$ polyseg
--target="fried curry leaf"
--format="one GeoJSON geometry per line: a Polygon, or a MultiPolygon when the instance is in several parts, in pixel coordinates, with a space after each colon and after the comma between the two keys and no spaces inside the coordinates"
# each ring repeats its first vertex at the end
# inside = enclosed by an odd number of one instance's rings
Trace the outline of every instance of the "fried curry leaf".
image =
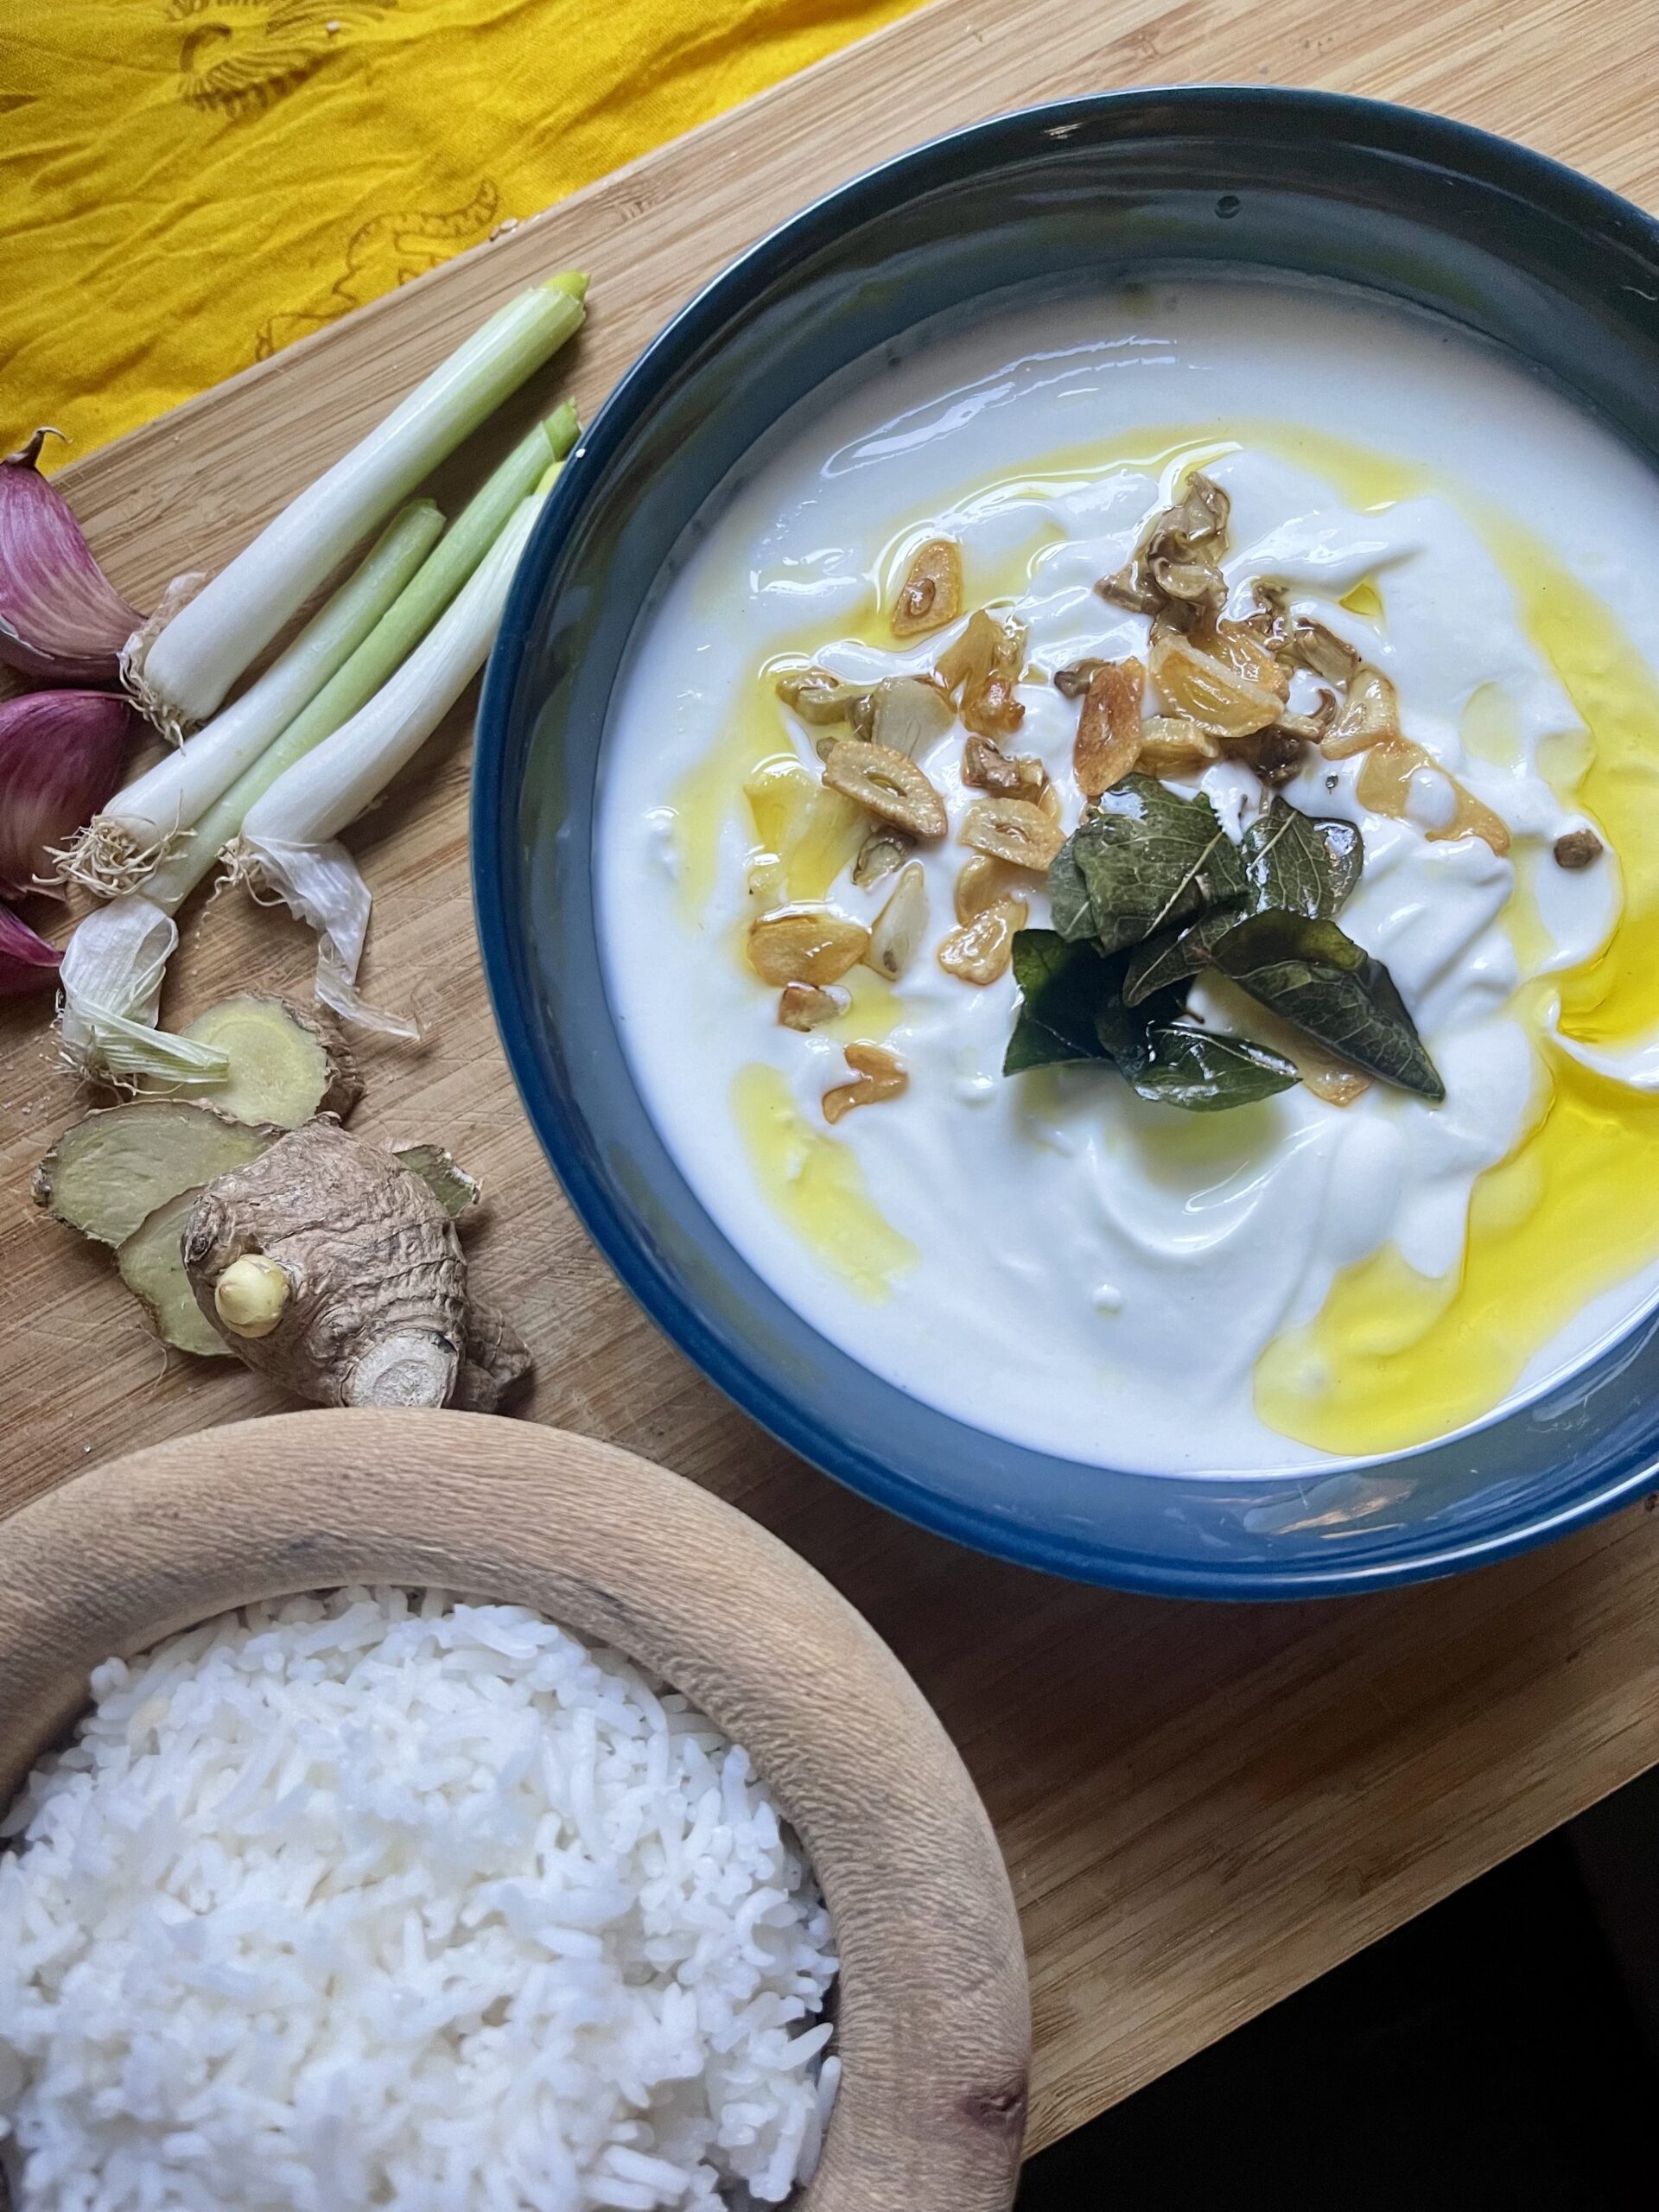
{"type": "Polygon", "coordinates": [[[1017,931],[1013,940],[1012,967],[1023,999],[1004,1059],[1003,1073],[1009,1076],[1034,1067],[1083,1060],[1104,1060],[1110,1057],[1096,1028],[1096,1009],[1102,1001],[1116,995],[1120,979],[1090,941],[1070,943],[1054,930],[1028,929],[1017,931]]]}
{"type": "Polygon", "coordinates": [[[1127,956],[1103,954],[1092,942],[1068,943],[1052,930],[1027,929],[1015,933],[1011,963],[1023,1000],[1004,1062],[1004,1074],[1015,1074],[1032,1067],[1084,1060],[1109,1061],[1128,1076],[1140,1072],[1154,1056],[1147,1033],[1154,1020],[1170,1023],[1180,1011],[1180,992],[1165,994],[1146,1007],[1128,1008],[1122,995],[1127,956]]]}
{"type": "Polygon", "coordinates": [[[1048,881],[1054,927],[1070,942],[1092,936],[1107,953],[1137,944],[1157,931],[1192,920],[1206,906],[1239,899],[1245,891],[1239,854],[1221,826],[1207,795],[1182,798],[1150,777],[1133,773],[1103,795],[1052,865],[1048,881]]]}
{"type": "Polygon", "coordinates": [[[1237,851],[1245,890],[1242,898],[1225,905],[1212,905],[1197,921],[1179,930],[1162,931],[1135,951],[1126,976],[1123,995],[1131,1007],[1197,974],[1210,963],[1219,940],[1248,915],[1273,910],[1333,919],[1360,880],[1363,846],[1357,826],[1337,817],[1310,817],[1277,796],[1246,831],[1237,851]]]}
{"type": "Polygon", "coordinates": [[[1300,1078],[1295,1065],[1276,1052],[1238,1036],[1204,1030],[1184,1022],[1154,1021],[1145,1032],[1150,1055],[1142,1068],[1130,1078],[1138,1095],[1150,1101],[1192,1111],[1225,1110],[1260,1101],[1293,1086],[1300,1078]]]}
{"type": "Polygon", "coordinates": [[[1251,996],[1351,1066],[1434,1103],[1443,1101],[1446,1090],[1386,968],[1344,934],[1332,920],[1273,910],[1240,922],[1212,949],[1213,963],[1251,996]]]}
{"type": "Polygon", "coordinates": [[[1341,818],[1310,817],[1277,796],[1245,833],[1239,850],[1252,912],[1277,910],[1316,918],[1334,919],[1359,880],[1363,862],[1363,844],[1357,826],[1341,818]]]}
{"type": "Polygon", "coordinates": [[[1096,934],[1096,920],[1090,894],[1075,856],[1075,836],[1069,838],[1048,868],[1047,885],[1054,931],[1068,943],[1080,943],[1092,940],[1096,934]]]}
{"type": "Polygon", "coordinates": [[[1173,988],[1198,975],[1210,963],[1213,947],[1243,919],[1246,909],[1236,903],[1209,909],[1196,922],[1177,930],[1162,931],[1134,950],[1125,974],[1124,997],[1129,1007],[1138,1006],[1161,990],[1173,988]]]}
{"type": "Polygon", "coordinates": [[[1206,965],[1218,964],[1247,991],[1354,1065],[1429,1098],[1445,1093],[1387,971],[1336,928],[1333,918],[1357,883],[1363,854],[1357,829],[1340,820],[1308,817],[1276,795],[1236,845],[1227,836],[1206,794],[1180,795],[1153,778],[1134,773],[1103,795],[1057,856],[1047,878],[1053,928],[1018,933],[1013,963],[1023,1001],[1004,1063],[1005,1074],[1064,1062],[1109,1060],[1145,1098],[1195,1111],[1220,1110],[1270,1096],[1299,1079],[1292,1062],[1246,1039],[1199,1028],[1182,1020],[1186,983],[1206,965]]]}
{"type": "Polygon", "coordinates": [[[1185,990],[1167,991],[1139,1006],[1129,1007],[1122,993],[1127,957],[1120,953],[1109,958],[1109,988],[1101,994],[1095,1008],[1095,1034],[1109,1058],[1127,1079],[1135,1081],[1148,1067],[1156,1055],[1154,1027],[1173,1023],[1184,1010],[1185,990]]]}
{"type": "Polygon", "coordinates": [[[1296,1071],[1289,1062],[1242,1039],[1200,1030],[1179,1021],[1181,993],[1163,993],[1151,1004],[1131,1008],[1123,1001],[1124,955],[1103,956],[1090,944],[1070,944],[1052,931],[1028,930],[1016,934],[1012,962],[1024,999],[1003,1067],[1010,1076],[1038,1066],[1089,1061],[1109,1061],[1144,1098],[1190,1110],[1216,1110],[1251,1103],[1296,1082],[1296,1071]]]}

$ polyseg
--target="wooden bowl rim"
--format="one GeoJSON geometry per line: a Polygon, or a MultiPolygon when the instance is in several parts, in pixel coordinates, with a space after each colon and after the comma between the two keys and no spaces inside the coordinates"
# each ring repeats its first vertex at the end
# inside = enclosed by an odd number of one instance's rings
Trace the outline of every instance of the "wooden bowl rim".
{"type": "Polygon", "coordinates": [[[817,2177],[795,2203],[804,2212],[1007,2212],[1014,2196],[1023,2128],[1031,2029],[1025,1961],[1009,1880],[985,1810],[955,1747],[915,1684],[863,1618],[814,1569],[759,1524],[701,1487],[618,1447],[536,1425],[455,1413],[323,1410],[277,1414],[175,1439],[83,1472],[12,1515],[0,1536],[0,1808],[85,1705],[89,1669],[238,1604],[355,1581],[423,1585],[529,1605],[658,1672],[745,1747],[801,1835],[830,1903],[842,1964],[836,2037],[844,2074],[817,2177]]]}

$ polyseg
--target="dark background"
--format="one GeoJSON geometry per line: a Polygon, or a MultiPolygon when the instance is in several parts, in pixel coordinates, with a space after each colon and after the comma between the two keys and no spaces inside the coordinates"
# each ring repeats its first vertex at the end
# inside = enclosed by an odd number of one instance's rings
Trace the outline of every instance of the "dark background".
{"type": "Polygon", "coordinates": [[[1656,2212],[1659,2198],[1659,1771],[1658,1768],[1028,2163],[1017,2212],[1090,2212],[1109,2205],[1130,2212],[1198,2212],[1252,2205],[1301,2212],[1656,2212]]]}

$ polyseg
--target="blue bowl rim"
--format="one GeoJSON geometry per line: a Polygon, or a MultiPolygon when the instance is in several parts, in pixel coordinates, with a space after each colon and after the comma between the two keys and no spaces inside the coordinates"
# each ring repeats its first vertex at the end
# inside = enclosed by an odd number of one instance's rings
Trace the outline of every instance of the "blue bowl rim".
{"type": "Polygon", "coordinates": [[[832,234],[879,213],[895,183],[923,189],[931,171],[954,172],[1038,131],[1056,137],[1154,105],[1179,117],[1299,122],[1316,137],[1346,131],[1391,155],[1450,166],[1577,225],[1624,232],[1659,258],[1659,222],[1626,199],[1551,156],[1452,118],[1376,99],[1308,88],[1228,85],[1128,87],[1017,109],[920,143],[853,177],[779,225],[720,271],[674,315],[623,375],[566,461],[520,561],[485,677],[477,721],[472,792],[471,860],[475,920],[487,989],[507,1064],[532,1128],[578,1219],[645,1313],[738,1408],[810,1465],[896,1516],[986,1554],[1072,1580],[1152,1596],[1239,1601],[1294,1600],[1395,1589],[1514,1557],[1587,1525],[1643,1496],[1659,1484],[1659,1452],[1639,1454],[1573,1503],[1478,1537],[1433,1544],[1408,1558],[1369,1564],[1211,1569],[1094,1548],[1085,1561],[1065,1540],[1015,1528],[896,1478],[879,1462],[804,1419],[762,1370],[724,1343],[658,1266],[619,1194],[588,1168],[547,1084],[515,992],[513,876],[498,862],[512,852],[518,794],[505,775],[519,671],[556,550],[588,491],[668,381],[721,330],[734,308],[832,234]]]}

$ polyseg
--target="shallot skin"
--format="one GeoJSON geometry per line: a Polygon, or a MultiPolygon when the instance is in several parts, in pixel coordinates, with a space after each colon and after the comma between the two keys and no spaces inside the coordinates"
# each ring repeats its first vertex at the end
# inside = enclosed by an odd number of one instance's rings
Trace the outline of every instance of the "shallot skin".
{"type": "Polygon", "coordinates": [[[20,450],[0,460],[0,660],[44,683],[68,685],[111,684],[118,681],[121,651],[144,620],[114,588],[95,559],[67,501],[35,465],[47,431],[41,429],[20,450]]]}
{"type": "Polygon", "coordinates": [[[54,872],[53,854],[99,812],[119,785],[131,742],[143,723],[135,708],[119,694],[85,690],[45,690],[0,702],[0,896],[16,896],[41,885],[54,872]]]}
{"type": "Polygon", "coordinates": [[[0,905],[0,998],[53,987],[55,983],[61,956],[57,950],[44,941],[9,908],[0,905]]]}

